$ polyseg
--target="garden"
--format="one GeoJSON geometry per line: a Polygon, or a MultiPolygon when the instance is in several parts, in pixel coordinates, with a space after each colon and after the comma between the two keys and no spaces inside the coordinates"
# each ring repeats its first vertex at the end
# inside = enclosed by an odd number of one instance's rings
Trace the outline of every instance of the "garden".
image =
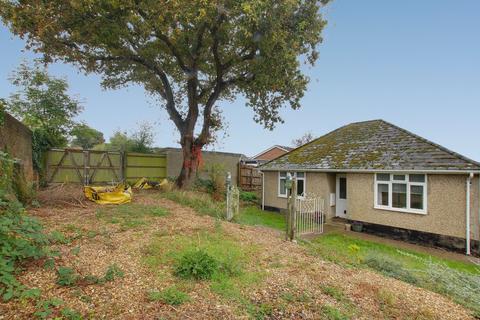
{"type": "Polygon", "coordinates": [[[11,194],[2,196],[2,264],[0,268],[2,297],[0,307],[5,318],[34,319],[146,318],[169,319],[298,319],[370,319],[374,318],[417,319],[473,319],[478,309],[478,269],[473,265],[405,251],[340,234],[327,234],[310,241],[284,242],[285,219],[281,214],[259,210],[255,193],[241,192],[242,205],[239,213],[231,223],[224,220],[225,204],[222,199],[222,187],[202,180],[191,191],[179,191],[173,188],[137,192],[132,203],[118,206],[101,206],[93,203],[69,201],[81,197],[78,187],[71,185],[53,186],[41,191],[24,206],[12,196],[19,189],[9,187],[11,194]]]}

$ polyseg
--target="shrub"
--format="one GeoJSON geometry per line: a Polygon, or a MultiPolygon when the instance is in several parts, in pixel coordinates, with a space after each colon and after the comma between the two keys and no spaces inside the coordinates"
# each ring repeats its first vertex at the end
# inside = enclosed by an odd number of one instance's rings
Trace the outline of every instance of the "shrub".
{"type": "Polygon", "coordinates": [[[48,240],[43,231],[42,225],[35,219],[25,214],[21,205],[16,201],[8,201],[0,199],[0,249],[0,282],[0,294],[4,300],[8,300],[19,295],[24,287],[17,281],[15,275],[21,263],[30,259],[39,259],[47,256],[48,254],[46,247],[48,240]]]}
{"type": "Polygon", "coordinates": [[[219,268],[219,264],[216,259],[211,256],[205,251],[201,249],[196,249],[198,250],[189,251],[184,254],[177,262],[175,266],[174,274],[179,277],[183,278],[188,279],[204,280],[211,279],[213,275],[219,268]]]}
{"type": "Polygon", "coordinates": [[[467,273],[452,269],[445,265],[426,260],[427,267],[424,272],[424,281],[426,282],[426,286],[432,290],[451,297],[457,302],[471,309],[475,312],[480,315],[480,306],[478,302],[480,299],[480,269],[478,273],[474,274],[467,273]]]}
{"type": "Polygon", "coordinates": [[[383,274],[409,283],[414,284],[418,283],[418,279],[408,270],[400,263],[386,256],[379,255],[375,255],[371,254],[365,258],[364,263],[371,268],[382,273],[383,274]]]}
{"type": "Polygon", "coordinates": [[[169,288],[159,291],[150,292],[149,297],[150,301],[160,301],[166,304],[176,306],[176,305],[180,305],[190,300],[190,297],[185,293],[179,290],[175,287],[169,287],[169,288]]]}
{"type": "Polygon", "coordinates": [[[250,202],[257,203],[259,199],[257,194],[254,192],[240,191],[240,200],[244,202],[250,202]]]}

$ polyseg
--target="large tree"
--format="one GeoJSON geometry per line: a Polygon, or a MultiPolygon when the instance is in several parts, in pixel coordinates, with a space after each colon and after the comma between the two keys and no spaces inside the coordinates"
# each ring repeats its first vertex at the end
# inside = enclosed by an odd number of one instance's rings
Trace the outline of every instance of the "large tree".
{"type": "Polygon", "coordinates": [[[183,155],[183,167],[177,182],[180,187],[188,185],[197,170],[202,148],[210,142],[219,123],[217,102],[232,99],[238,94],[244,95],[255,114],[254,120],[271,129],[282,120],[278,110],[285,105],[298,109],[308,80],[301,70],[301,60],[314,65],[318,55],[316,47],[321,41],[321,32],[326,23],[318,11],[329,0],[171,0],[167,1],[149,0],[67,0],[49,1],[27,0],[1,0],[0,15],[13,33],[27,40],[27,47],[43,54],[46,62],[59,60],[76,64],[82,71],[101,74],[105,88],[115,88],[133,83],[143,85],[146,90],[160,99],[179,132],[183,155]]]}
{"type": "Polygon", "coordinates": [[[72,145],[81,147],[84,149],[90,149],[99,144],[103,144],[105,142],[103,133],[91,127],[84,123],[80,123],[75,126],[70,133],[72,137],[73,135],[72,145]]]}

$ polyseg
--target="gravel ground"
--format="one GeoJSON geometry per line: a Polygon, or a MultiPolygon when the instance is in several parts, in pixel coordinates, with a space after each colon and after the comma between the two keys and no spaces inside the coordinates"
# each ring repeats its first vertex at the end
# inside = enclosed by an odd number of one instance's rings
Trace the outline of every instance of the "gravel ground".
{"type": "MultiPolygon", "coordinates": [[[[190,302],[175,307],[157,302],[150,302],[147,297],[149,291],[169,287],[175,280],[172,275],[160,277],[141,261],[146,249],[155,235],[161,233],[167,236],[184,235],[194,235],[200,230],[215,231],[215,219],[199,215],[194,211],[151,193],[136,194],[134,202],[149,205],[160,206],[169,210],[171,214],[164,217],[151,217],[148,225],[122,231],[117,225],[96,219],[97,204],[78,202],[70,204],[64,200],[58,204],[52,201],[38,209],[30,210],[31,214],[38,217],[44,224],[47,230],[65,230],[74,226],[91,235],[80,238],[67,245],[56,245],[62,254],[56,264],[73,267],[80,275],[94,274],[101,277],[110,264],[116,263],[125,273],[124,277],[101,285],[80,286],[76,288],[61,287],[55,284],[56,274],[36,265],[30,265],[20,277],[21,281],[31,287],[42,288],[42,300],[54,297],[64,300],[66,306],[79,311],[87,318],[100,319],[245,319],[249,316],[237,302],[223,299],[213,293],[206,282],[195,282],[189,288],[190,302]],[[75,256],[71,250],[80,246],[80,252],[75,256]]],[[[327,319],[324,306],[329,306],[342,310],[353,310],[350,316],[355,319],[473,319],[468,311],[442,296],[369,271],[345,268],[310,255],[302,245],[283,241],[281,232],[266,228],[243,226],[233,223],[221,222],[223,232],[243,246],[259,248],[247,266],[247,270],[261,270],[265,276],[258,283],[241,292],[254,305],[268,305],[272,307],[265,318],[272,319],[327,319]],[[343,293],[341,298],[326,294],[324,287],[335,287],[343,293]],[[310,299],[284,299],[286,293],[296,298],[306,293],[310,299]]],[[[36,304],[29,301],[0,302],[0,319],[32,319],[36,304]]]]}

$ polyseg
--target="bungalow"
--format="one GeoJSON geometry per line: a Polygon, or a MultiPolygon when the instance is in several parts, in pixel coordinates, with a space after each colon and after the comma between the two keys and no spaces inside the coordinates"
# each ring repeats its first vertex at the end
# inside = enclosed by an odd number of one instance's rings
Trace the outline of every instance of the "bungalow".
{"type": "Polygon", "coordinates": [[[287,206],[286,176],[288,172],[297,177],[297,191],[299,197],[320,197],[325,199],[326,220],[338,217],[350,222],[361,223],[364,231],[415,242],[425,242],[432,245],[470,252],[480,253],[480,194],[480,163],[474,161],[383,120],[374,120],[346,125],[267,163],[260,167],[264,175],[263,205],[268,209],[285,210],[287,206]]]}

